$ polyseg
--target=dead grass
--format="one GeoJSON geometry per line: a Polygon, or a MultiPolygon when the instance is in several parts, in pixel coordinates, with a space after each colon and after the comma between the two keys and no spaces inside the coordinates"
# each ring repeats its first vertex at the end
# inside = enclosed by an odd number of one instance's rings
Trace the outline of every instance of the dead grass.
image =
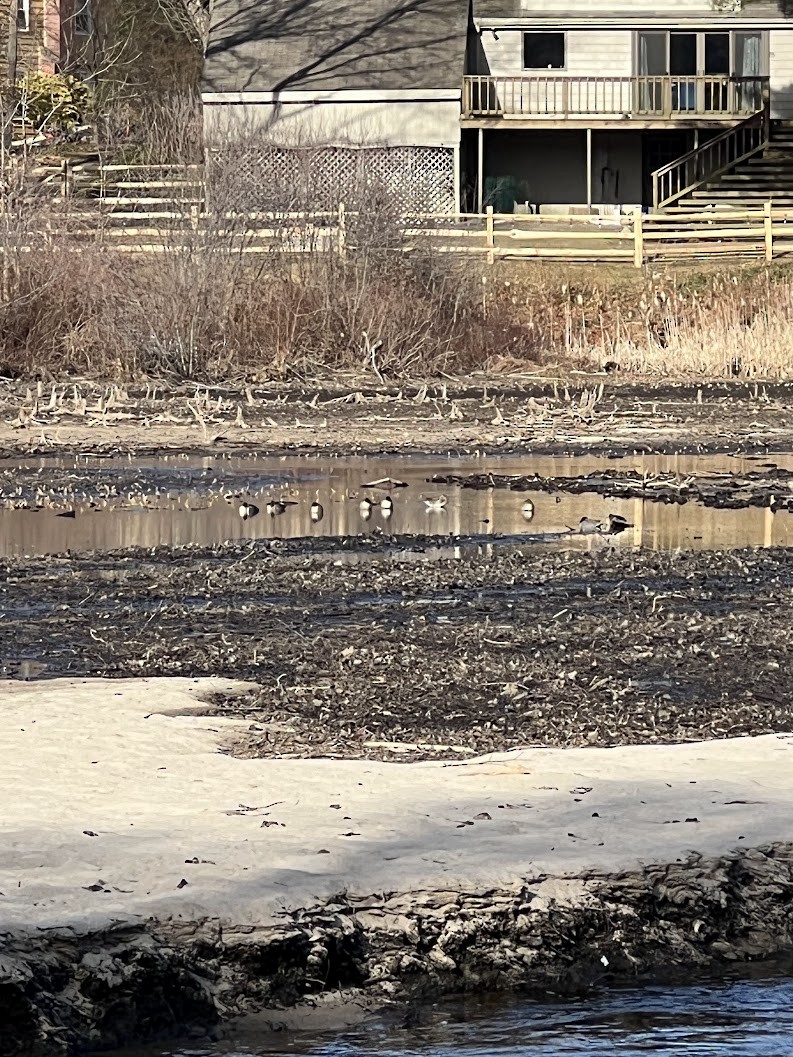
{"type": "Polygon", "coordinates": [[[485,277],[488,310],[510,318],[514,329],[528,328],[538,335],[538,352],[546,362],[553,358],[561,365],[614,365],[622,371],[671,377],[702,375],[783,378],[793,376],[793,274],[789,266],[693,269],[687,268],[640,272],[633,269],[584,266],[561,268],[522,268],[515,266],[491,269],[485,277]]]}

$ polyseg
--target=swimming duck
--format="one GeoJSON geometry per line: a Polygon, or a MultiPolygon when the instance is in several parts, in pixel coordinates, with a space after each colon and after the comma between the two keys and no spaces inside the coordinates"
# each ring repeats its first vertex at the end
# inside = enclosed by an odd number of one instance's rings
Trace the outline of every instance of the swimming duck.
{"type": "Polygon", "coordinates": [[[318,523],[323,519],[324,513],[324,509],[321,503],[316,498],[312,503],[310,509],[310,518],[313,523],[318,523]]]}
{"type": "Polygon", "coordinates": [[[446,508],[447,502],[447,497],[442,494],[438,496],[430,498],[424,498],[424,502],[427,510],[427,512],[441,512],[446,508]]]}
{"type": "Polygon", "coordinates": [[[380,510],[381,514],[384,518],[388,518],[392,515],[394,506],[392,498],[387,495],[380,502],[380,510]]]}
{"type": "Polygon", "coordinates": [[[602,531],[602,523],[590,517],[585,516],[580,519],[578,527],[578,532],[584,534],[598,533],[602,531]]]}
{"type": "Polygon", "coordinates": [[[364,497],[359,504],[359,509],[360,515],[363,520],[368,520],[371,516],[374,504],[368,497],[364,497]]]}
{"type": "Polygon", "coordinates": [[[535,512],[535,508],[533,502],[530,500],[525,500],[521,507],[521,515],[527,522],[533,519],[535,512]]]}
{"type": "Polygon", "coordinates": [[[273,518],[285,513],[287,505],[284,501],[269,499],[266,506],[267,513],[273,518]]]}
{"type": "Polygon", "coordinates": [[[256,505],[249,502],[244,501],[239,504],[238,513],[242,520],[246,520],[255,516],[259,513],[259,509],[256,505]]]}

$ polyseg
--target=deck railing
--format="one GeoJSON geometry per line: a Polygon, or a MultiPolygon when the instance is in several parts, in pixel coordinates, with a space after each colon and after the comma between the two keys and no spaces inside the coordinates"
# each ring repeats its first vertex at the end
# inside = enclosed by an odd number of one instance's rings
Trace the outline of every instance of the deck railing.
{"type": "Polygon", "coordinates": [[[761,111],[768,92],[768,78],[758,77],[695,76],[575,77],[547,75],[497,77],[477,75],[463,78],[463,118],[565,118],[607,116],[667,120],[744,117],[761,111]]]}
{"type": "Polygon", "coordinates": [[[739,163],[764,149],[769,144],[770,112],[767,105],[760,112],[752,115],[736,126],[726,130],[693,150],[653,172],[653,208],[657,211],[671,204],[690,192],[717,178],[739,163]]]}

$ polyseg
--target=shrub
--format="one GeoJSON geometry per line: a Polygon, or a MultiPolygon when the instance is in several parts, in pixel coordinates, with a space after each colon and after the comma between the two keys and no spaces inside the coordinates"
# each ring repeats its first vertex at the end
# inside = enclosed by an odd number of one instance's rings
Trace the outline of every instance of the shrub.
{"type": "Polygon", "coordinates": [[[24,116],[34,127],[62,133],[69,133],[82,124],[89,100],[88,87],[73,76],[62,74],[28,73],[25,78],[18,82],[19,106],[24,116]]]}

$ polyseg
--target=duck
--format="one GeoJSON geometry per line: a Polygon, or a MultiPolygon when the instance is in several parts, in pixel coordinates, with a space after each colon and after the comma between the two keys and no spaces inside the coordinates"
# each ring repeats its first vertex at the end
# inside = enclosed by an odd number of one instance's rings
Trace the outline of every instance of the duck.
{"type": "Polygon", "coordinates": [[[359,504],[360,517],[364,520],[368,520],[371,516],[374,505],[373,501],[369,497],[364,497],[359,504]]]}
{"type": "Polygon", "coordinates": [[[280,500],[269,499],[266,506],[267,513],[273,518],[280,515],[284,514],[288,505],[280,500]]]}
{"type": "Polygon", "coordinates": [[[244,501],[239,504],[238,511],[239,515],[242,520],[248,520],[248,519],[256,516],[259,512],[259,507],[252,503],[244,501]]]}
{"type": "Polygon", "coordinates": [[[534,518],[535,510],[533,502],[527,499],[524,502],[521,507],[521,515],[527,522],[530,521],[534,518]]]}
{"type": "Polygon", "coordinates": [[[380,510],[381,514],[384,518],[388,518],[392,515],[394,506],[392,498],[387,494],[380,502],[380,510]]]}
{"type": "Polygon", "coordinates": [[[443,494],[436,497],[424,498],[424,502],[427,510],[427,512],[441,512],[447,507],[447,497],[443,494]]]}
{"type": "Polygon", "coordinates": [[[634,527],[628,522],[626,518],[621,515],[610,513],[608,516],[608,531],[612,534],[618,534],[628,528],[634,527]]]}
{"type": "Polygon", "coordinates": [[[602,533],[603,524],[592,517],[585,516],[580,519],[577,532],[584,534],[602,533]]]}
{"type": "Polygon", "coordinates": [[[318,523],[324,518],[324,508],[317,498],[315,498],[310,507],[310,518],[313,523],[318,523]]]}

